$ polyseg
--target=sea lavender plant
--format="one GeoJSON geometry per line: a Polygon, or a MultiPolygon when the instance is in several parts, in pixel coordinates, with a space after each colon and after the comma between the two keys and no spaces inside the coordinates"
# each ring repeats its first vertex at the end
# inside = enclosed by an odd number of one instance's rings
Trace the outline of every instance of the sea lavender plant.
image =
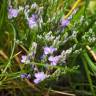
{"type": "MultiPolygon", "coordinates": [[[[95,53],[96,49],[95,47],[96,35],[96,24],[95,19],[96,15],[95,12],[87,12],[87,8],[88,0],[64,0],[44,0],[32,0],[1,0],[0,5],[0,19],[0,29],[1,33],[0,42],[0,78],[0,93],[6,95],[14,96],[16,95],[21,96],[21,94],[27,96],[27,95],[31,96],[38,96],[42,93],[44,93],[43,96],[51,94],[50,91],[60,94],[65,94],[65,92],[59,92],[53,90],[67,90],[67,92],[75,93],[70,95],[76,96],[80,95],[89,96],[95,96],[95,82],[93,81],[95,77],[96,69],[95,63],[96,59],[95,53]],[[87,4],[84,7],[83,4],[87,4]],[[85,76],[85,72],[88,74],[85,76]],[[8,19],[5,17],[8,16],[8,19]],[[88,77],[88,80],[85,78],[88,77]],[[93,84],[91,84],[94,83],[94,87],[93,84]],[[78,78],[79,75],[79,80],[78,78]],[[46,82],[41,82],[44,81],[46,82]]],[[[91,2],[96,2],[94,1],[88,1],[91,2]]]]}

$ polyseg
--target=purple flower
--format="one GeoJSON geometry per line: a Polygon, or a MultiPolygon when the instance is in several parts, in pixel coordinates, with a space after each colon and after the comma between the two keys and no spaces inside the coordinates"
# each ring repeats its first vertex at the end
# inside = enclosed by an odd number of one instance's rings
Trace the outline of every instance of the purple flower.
{"type": "Polygon", "coordinates": [[[10,8],[8,10],[8,19],[11,19],[17,17],[19,11],[17,9],[13,9],[11,5],[10,8]]]}
{"type": "Polygon", "coordinates": [[[44,47],[44,53],[45,55],[50,54],[52,54],[55,50],[56,52],[57,48],[51,47],[44,47]]]}
{"type": "Polygon", "coordinates": [[[26,73],[23,73],[23,75],[22,73],[20,77],[23,79],[26,78],[27,74],[26,73]]]}
{"type": "Polygon", "coordinates": [[[59,61],[61,56],[54,56],[56,57],[50,56],[48,59],[51,63],[52,66],[56,66],[58,62],[59,61]]]}
{"type": "Polygon", "coordinates": [[[26,63],[26,64],[30,63],[30,58],[29,58],[25,55],[24,54],[21,58],[21,63],[26,63]]]}
{"type": "Polygon", "coordinates": [[[36,27],[37,25],[37,19],[36,21],[37,16],[33,14],[29,19],[28,17],[28,24],[30,28],[36,27]]]}
{"type": "Polygon", "coordinates": [[[30,79],[31,77],[31,75],[29,74],[23,73],[23,75],[22,73],[20,77],[23,79],[25,78],[30,79]]]}
{"type": "Polygon", "coordinates": [[[43,73],[45,72],[37,72],[39,73],[35,73],[35,78],[37,79],[34,79],[34,83],[37,84],[42,81],[49,76],[43,73]]]}
{"type": "Polygon", "coordinates": [[[70,23],[69,19],[62,19],[61,22],[61,26],[64,27],[68,26],[69,22],[70,23]]]}
{"type": "Polygon", "coordinates": [[[28,56],[24,55],[20,58],[22,58],[21,61],[21,63],[25,63],[27,58],[27,57],[28,56]]]}

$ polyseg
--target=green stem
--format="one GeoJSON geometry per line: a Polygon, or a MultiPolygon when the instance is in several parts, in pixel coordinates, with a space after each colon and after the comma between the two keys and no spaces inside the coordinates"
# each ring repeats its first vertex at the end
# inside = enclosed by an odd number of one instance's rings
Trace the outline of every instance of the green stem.
{"type": "Polygon", "coordinates": [[[72,68],[76,69],[80,68],[78,67],[80,66],[74,66],[71,68],[66,66],[62,67],[63,66],[60,66],[56,65],[58,66],[53,66],[48,64],[42,63],[30,62],[30,64],[34,64],[38,66],[45,67],[47,67],[59,69],[65,69],[63,70],[70,69],[71,71],[72,68]]]}
{"type": "Polygon", "coordinates": [[[96,73],[96,66],[90,59],[87,53],[85,53],[83,54],[85,58],[88,63],[88,64],[91,69],[93,73],[96,73]]]}
{"type": "Polygon", "coordinates": [[[6,5],[7,7],[7,0],[3,0],[3,4],[2,4],[1,8],[0,12],[1,10],[0,14],[2,14],[0,17],[0,31],[1,29],[3,24],[6,16],[6,12],[7,8],[6,5]]]}
{"type": "Polygon", "coordinates": [[[11,60],[12,60],[15,48],[16,35],[16,32],[14,28],[13,24],[10,24],[13,30],[14,34],[14,41],[12,50],[11,55],[7,64],[5,68],[2,73],[5,73],[7,69],[10,65],[11,64],[11,60]]]}
{"type": "Polygon", "coordinates": [[[93,95],[94,96],[96,96],[95,93],[93,86],[92,81],[90,74],[90,70],[89,72],[87,64],[84,58],[82,58],[85,69],[87,76],[90,87],[91,91],[93,95]]]}

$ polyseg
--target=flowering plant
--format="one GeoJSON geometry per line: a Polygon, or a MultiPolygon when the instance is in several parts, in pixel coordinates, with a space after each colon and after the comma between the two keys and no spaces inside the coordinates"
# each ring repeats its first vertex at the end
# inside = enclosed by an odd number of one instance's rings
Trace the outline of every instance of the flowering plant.
{"type": "Polygon", "coordinates": [[[91,5],[94,2],[94,7],[96,2],[95,1],[91,1],[85,0],[86,1],[78,0],[40,0],[1,0],[0,5],[0,19],[0,76],[0,94],[3,94],[7,96],[6,93],[13,96],[21,96],[22,93],[25,96],[29,95],[30,96],[49,96],[55,94],[71,96],[79,95],[90,96],[95,96],[95,86],[96,84],[94,80],[96,71],[96,64],[95,66],[96,58],[96,43],[95,45],[96,39],[96,23],[95,19],[96,15],[94,10],[91,9],[91,5]]]}

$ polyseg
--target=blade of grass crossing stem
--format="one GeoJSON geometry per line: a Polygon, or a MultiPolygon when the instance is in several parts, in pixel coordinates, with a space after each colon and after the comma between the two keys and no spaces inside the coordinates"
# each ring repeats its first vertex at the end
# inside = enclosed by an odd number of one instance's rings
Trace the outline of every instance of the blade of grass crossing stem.
{"type": "Polygon", "coordinates": [[[81,1],[82,0],[77,0],[71,9],[65,17],[64,16],[65,19],[69,17],[71,14],[81,1]]]}

